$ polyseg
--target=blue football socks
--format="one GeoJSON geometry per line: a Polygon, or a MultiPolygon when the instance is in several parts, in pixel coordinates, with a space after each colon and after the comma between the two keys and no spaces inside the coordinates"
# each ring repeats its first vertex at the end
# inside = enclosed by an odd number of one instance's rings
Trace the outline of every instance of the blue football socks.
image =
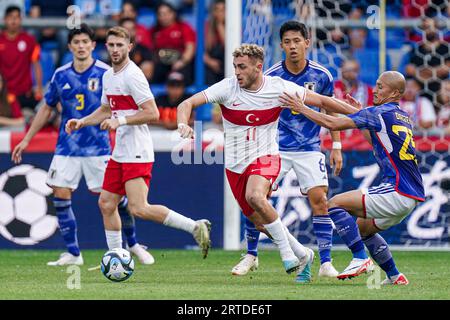
{"type": "Polygon", "coordinates": [[[135,220],[133,216],[129,213],[127,209],[128,201],[127,197],[123,197],[118,206],[118,209],[122,224],[122,229],[126,237],[126,240],[129,247],[132,247],[137,243],[136,234],[135,220]]]}
{"type": "Polygon", "coordinates": [[[364,245],[361,239],[359,232],[358,227],[354,219],[345,209],[337,207],[329,208],[329,215],[336,227],[338,233],[341,238],[347,246],[352,252],[353,258],[362,259],[367,259],[368,257],[364,249],[364,245]]]}
{"type": "Polygon", "coordinates": [[[397,269],[391,253],[389,249],[388,245],[382,236],[378,234],[376,234],[363,238],[363,241],[369,251],[370,255],[374,259],[381,269],[385,271],[389,278],[390,278],[399,274],[399,272],[397,269]]]}
{"type": "Polygon", "coordinates": [[[257,250],[260,233],[256,228],[255,226],[249,219],[245,218],[245,235],[247,242],[247,253],[257,257],[258,253],[258,250],[257,250]]]}
{"type": "Polygon", "coordinates": [[[320,216],[313,216],[313,227],[315,235],[317,240],[320,259],[321,264],[331,261],[331,254],[332,240],[333,230],[332,221],[328,215],[322,215],[320,216]]]}
{"type": "Polygon", "coordinates": [[[80,256],[80,251],[77,236],[77,226],[74,214],[71,205],[71,200],[62,199],[55,197],[53,199],[53,203],[56,210],[60,232],[65,242],[68,252],[75,256],[80,256]]]}

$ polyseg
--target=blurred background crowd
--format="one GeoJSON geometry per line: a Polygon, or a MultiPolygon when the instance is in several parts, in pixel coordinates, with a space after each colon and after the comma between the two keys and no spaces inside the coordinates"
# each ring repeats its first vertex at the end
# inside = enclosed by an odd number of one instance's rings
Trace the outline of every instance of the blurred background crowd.
{"type": "MultiPolygon", "coordinates": [[[[224,78],[225,24],[225,0],[206,0],[203,24],[205,30],[199,35],[194,0],[148,1],[142,0],[67,0],[52,1],[36,0],[0,0],[0,18],[2,29],[0,36],[0,130],[24,131],[28,127],[41,103],[47,86],[56,68],[70,62],[72,57],[67,48],[67,28],[54,26],[50,23],[33,26],[33,21],[68,17],[67,8],[73,5],[79,6],[82,19],[99,19],[113,25],[120,25],[129,30],[135,41],[130,57],[143,71],[154,93],[161,117],[154,127],[170,129],[176,129],[176,107],[186,97],[224,78]],[[199,81],[196,72],[200,60],[204,75],[199,81]],[[203,52],[198,52],[197,45],[200,38],[203,42],[203,52]],[[19,56],[10,53],[15,50],[27,53],[19,56]],[[201,59],[195,59],[200,53],[201,59]]],[[[387,19],[402,21],[420,19],[416,27],[404,27],[399,23],[398,27],[388,28],[386,35],[386,68],[403,72],[407,79],[407,88],[401,107],[410,114],[417,131],[433,134],[450,134],[450,75],[450,32],[446,26],[450,13],[449,0],[387,0],[387,19]]],[[[378,63],[379,41],[379,30],[365,27],[347,27],[335,26],[331,24],[324,27],[314,26],[314,42],[310,51],[310,57],[327,67],[334,76],[336,97],[342,97],[348,92],[366,106],[372,105],[372,90],[379,72],[372,67],[378,63]]],[[[379,1],[365,0],[348,0],[336,1],[314,0],[314,13],[317,17],[329,21],[367,21],[372,14],[366,10],[371,5],[377,5],[379,1]]],[[[251,14],[258,15],[270,4],[270,16],[287,3],[294,7],[300,1],[272,0],[252,1],[251,14]]],[[[108,63],[108,57],[104,44],[107,27],[97,27],[96,32],[96,46],[94,57],[108,63]]],[[[221,126],[220,107],[211,106],[194,117],[213,125],[221,126]]],[[[59,116],[56,112],[44,130],[56,132],[59,125],[59,116]]],[[[296,17],[305,22],[310,21],[311,7],[296,12],[296,17]]],[[[274,59],[283,59],[279,49],[274,59]]],[[[244,14],[243,31],[250,20],[246,20],[244,14]]],[[[276,29],[271,36],[276,38],[276,29]]],[[[296,18],[287,16],[282,19],[296,18]]]]}

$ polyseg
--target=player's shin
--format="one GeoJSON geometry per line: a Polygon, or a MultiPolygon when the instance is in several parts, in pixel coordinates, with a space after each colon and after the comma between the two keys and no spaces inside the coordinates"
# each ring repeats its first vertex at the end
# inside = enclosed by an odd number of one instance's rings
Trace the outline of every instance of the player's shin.
{"type": "Polygon", "coordinates": [[[384,270],[389,278],[395,277],[400,274],[396,267],[394,260],[390,251],[388,245],[382,236],[378,234],[373,234],[362,239],[368,250],[371,256],[380,267],[380,268],[384,270]]]}
{"type": "Polygon", "coordinates": [[[295,271],[299,265],[299,261],[289,244],[288,238],[285,232],[284,227],[279,217],[271,223],[263,225],[264,227],[271,236],[273,241],[278,248],[285,268],[288,273],[295,271]]]}
{"type": "Polygon", "coordinates": [[[110,250],[118,248],[122,248],[122,233],[119,229],[119,231],[113,230],[106,230],[105,228],[105,232],[108,248],[110,250]]]}
{"type": "MultiPolygon", "coordinates": [[[[167,226],[185,231],[192,234],[196,225],[195,221],[176,212],[167,208],[166,208],[168,211],[167,215],[163,223],[163,224],[167,226]]],[[[161,207],[163,206],[158,206],[161,207]]]]}
{"type": "Polygon", "coordinates": [[[245,234],[247,242],[247,253],[257,257],[258,253],[258,248],[257,250],[260,233],[261,232],[257,230],[255,226],[250,220],[246,218],[245,221],[245,234]]]}
{"type": "Polygon", "coordinates": [[[307,252],[304,246],[291,234],[286,226],[284,226],[284,230],[288,239],[289,243],[289,244],[295,255],[298,259],[300,259],[304,257],[307,253],[307,252]]]}
{"type": "Polygon", "coordinates": [[[359,259],[367,259],[368,257],[364,249],[364,245],[361,239],[357,224],[354,219],[347,211],[342,208],[335,207],[329,209],[329,216],[332,220],[336,227],[337,232],[341,238],[347,246],[352,252],[354,258],[359,259]]]}
{"type": "Polygon", "coordinates": [[[121,201],[118,206],[118,209],[120,217],[122,224],[122,229],[126,237],[126,239],[127,243],[130,248],[134,246],[137,242],[136,235],[135,220],[133,216],[128,212],[127,207],[128,201],[127,197],[123,197],[121,201]]]}
{"type": "Polygon", "coordinates": [[[53,203],[56,210],[60,232],[65,242],[68,252],[75,256],[80,256],[80,251],[77,236],[77,226],[74,214],[71,205],[71,200],[62,199],[55,197],[53,199],[53,203]]]}
{"type": "Polygon", "coordinates": [[[313,229],[317,240],[320,259],[321,264],[331,261],[331,254],[332,240],[333,230],[332,221],[328,215],[322,215],[318,216],[313,216],[313,229]]]}

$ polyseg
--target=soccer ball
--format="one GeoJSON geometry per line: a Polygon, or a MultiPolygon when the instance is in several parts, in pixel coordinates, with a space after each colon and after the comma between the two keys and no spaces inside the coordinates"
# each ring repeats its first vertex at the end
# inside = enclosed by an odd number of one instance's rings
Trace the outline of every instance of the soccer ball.
{"type": "Polygon", "coordinates": [[[29,165],[20,165],[12,168],[0,175],[0,235],[13,242],[20,245],[33,245],[50,237],[54,234],[58,227],[56,212],[52,203],[52,189],[46,185],[46,179],[47,175],[46,171],[29,165]]]}
{"type": "Polygon", "coordinates": [[[116,248],[105,253],[101,261],[101,270],[104,276],[108,279],[115,282],[119,282],[127,280],[133,274],[134,268],[134,261],[129,251],[121,248],[116,248]]]}

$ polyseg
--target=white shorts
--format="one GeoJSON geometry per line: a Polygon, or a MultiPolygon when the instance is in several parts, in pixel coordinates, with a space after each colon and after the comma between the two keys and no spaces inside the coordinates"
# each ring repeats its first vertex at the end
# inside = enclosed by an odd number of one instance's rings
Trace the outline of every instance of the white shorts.
{"type": "Polygon", "coordinates": [[[281,169],[276,181],[273,185],[276,191],[278,184],[291,169],[293,169],[299,182],[300,190],[303,195],[307,195],[308,191],[313,188],[319,186],[324,186],[328,187],[328,180],[325,156],[323,153],[316,151],[311,151],[307,152],[280,152],[281,160],[281,169]]]}
{"type": "Polygon", "coordinates": [[[73,190],[77,189],[81,177],[84,176],[89,190],[93,192],[101,192],[104,175],[107,163],[111,155],[92,157],[76,157],[55,155],[52,160],[48,173],[46,183],[50,186],[68,188],[73,190]]]}
{"type": "Polygon", "coordinates": [[[372,218],[376,227],[381,230],[385,230],[394,225],[398,224],[410,213],[411,213],[416,206],[418,201],[414,199],[404,196],[395,191],[395,187],[390,184],[382,184],[375,187],[365,188],[361,190],[363,194],[363,208],[366,218],[372,218]]]}

